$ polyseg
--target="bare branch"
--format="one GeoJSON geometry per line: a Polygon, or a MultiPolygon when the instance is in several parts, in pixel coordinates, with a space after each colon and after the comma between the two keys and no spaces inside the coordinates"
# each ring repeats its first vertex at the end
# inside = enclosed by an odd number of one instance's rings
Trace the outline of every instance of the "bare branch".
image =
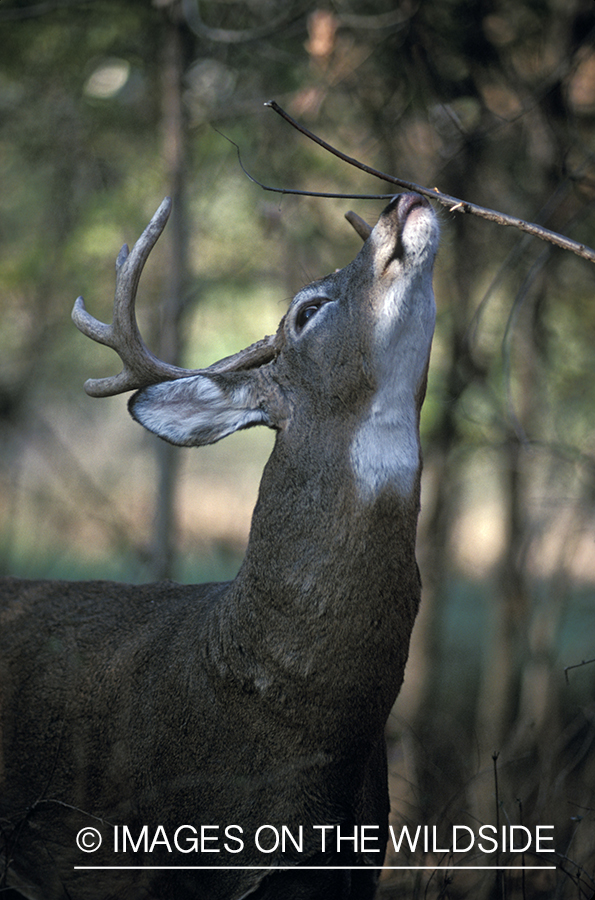
{"type": "Polygon", "coordinates": [[[569,683],[569,679],[568,674],[569,671],[575,669],[591,664],[595,663],[595,658],[587,660],[584,660],[577,664],[571,665],[564,668],[565,679],[567,684],[569,683]]]}
{"type": "Polygon", "coordinates": [[[383,194],[354,194],[326,192],[319,192],[304,190],[285,188],[279,188],[268,186],[257,179],[247,170],[243,163],[241,156],[241,152],[238,144],[214,126],[212,126],[215,131],[232,145],[236,150],[240,167],[248,179],[266,191],[284,194],[306,196],[331,199],[363,199],[367,200],[386,199],[392,199],[395,193],[383,194]]]}
{"type": "MultiPolygon", "coordinates": [[[[343,153],[298,123],[273,100],[263,104],[271,108],[301,133],[338,158],[368,174],[409,191],[414,191],[439,202],[453,212],[474,215],[504,226],[510,226],[570,251],[595,264],[595,250],[589,247],[543,227],[537,224],[465,201],[440,192],[438,188],[429,189],[418,184],[400,179],[377,170],[343,153]]],[[[266,186],[265,190],[276,190],[283,193],[311,193],[275,189],[266,186]]],[[[360,195],[359,199],[377,199],[366,195],[360,195]]],[[[311,194],[315,196],[338,196],[334,195],[311,194]]],[[[353,200],[355,195],[342,195],[353,200]]],[[[378,199],[384,198],[384,195],[377,195],[378,199]]]]}

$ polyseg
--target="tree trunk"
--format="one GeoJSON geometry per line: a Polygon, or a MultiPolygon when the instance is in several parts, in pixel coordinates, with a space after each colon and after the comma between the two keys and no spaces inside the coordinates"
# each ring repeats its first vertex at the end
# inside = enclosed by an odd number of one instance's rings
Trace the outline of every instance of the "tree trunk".
{"type": "MultiPolygon", "coordinates": [[[[186,300],[188,243],[186,221],[186,177],[187,131],[182,98],[182,81],[185,68],[184,36],[179,1],[175,0],[168,7],[163,49],[162,78],[162,105],[163,151],[168,189],[173,202],[171,215],[166,234],[169,239],[169,256],[164,300],[161,309],[158,354],[162,359],[177,365],[181,364],[182,346],[180,323],[186,300]]],[[[157,439],[155,446],[157,470],[157,487],[155,517],[150,567],[153,580],[172,578],[174,566],[175,526],[175,498],[179,461],[179,449],[157,439]]]]}

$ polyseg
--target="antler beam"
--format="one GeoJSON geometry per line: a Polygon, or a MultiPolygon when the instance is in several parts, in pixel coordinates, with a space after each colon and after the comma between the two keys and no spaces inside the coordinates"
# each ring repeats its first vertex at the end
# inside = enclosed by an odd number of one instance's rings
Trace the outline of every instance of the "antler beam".
{"type": "Polygon", "coordinates": [[[127,243],[122,248],[116,260],[116,285],[112,324],[104,324],[87,312],[82,296],[76,300],[72,314],[72,319],[79,330],[88,337],[115,350],[122,360],[123,368],[119,375],[87,380],[84,386],[87,393],[94,397],[104,397],[132,390],[164,380],[170,380],[193,374],[193,371],[168,364],[156,358],[146,346],[138,329],[135,313],[135,300],[141,274],[148,257],[165,227],[171,211],[171,198],[165,198],[130,253],[127,243]]]}
{"type": "Polygon", "coordinates": [[[87,380],[83,388],[92,397],[107,397],[160,382],[178,379],[206,372],[213,374],[250,369],[268,363],[278,355],[281,335],[268,336],[235,354],[225,358],[205,369],[187,369],[166,363],[154,356],[144,343],[136,322],[135,305],[138,286],[142,271],[150,253],[164,229],[171,211],[171,198],[165,198],[131,251],[125,243],[116,260],[116,285],[112,324],[102,323],[87,312],[82,296],[76,300],[71,317],[79,330],[93,340],[109,347],[117,352],[123,364],[123,369],[118,375],[87,380]]]}

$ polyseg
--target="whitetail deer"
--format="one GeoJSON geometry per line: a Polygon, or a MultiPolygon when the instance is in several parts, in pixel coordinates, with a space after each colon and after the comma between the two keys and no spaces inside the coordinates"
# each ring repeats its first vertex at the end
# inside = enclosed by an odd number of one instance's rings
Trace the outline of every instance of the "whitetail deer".
{"type": "Polygon", "coordinates": [[[0,589],[0,883],[33,900],[139,898],[222,900],[372,898],[384,856],[389,808],[384,726],[402,682],[420,591],[415,549],[421,463],[419,425],[435,316],[431,274],[438,241],[438,220],[427,201],[414,193],[395,197],[372,230],[354,220],[366,242],[353,263],[299,291],[274,336],[205,369],[192,372],[168,366],[151,356],[137,331],[133,304],[141,270],[169,215],[165,201],[129,256],[127,247],[119,255],[113,326],[97,323],[78,300],[72,316],[83,333],[118,350],[125,367],[119,376],[86,383],[87,392],[99,397],[140,387],[130,401],[131,415],[147,428],[177,445],[205,445],[243,428],[263,423],[278,433],[264,471],[244,562],[233,582],[200,586],[4,581],[0,589]],[[101,848],[90,855],[93,837],[90,826],[102,836],[101,848]]]}

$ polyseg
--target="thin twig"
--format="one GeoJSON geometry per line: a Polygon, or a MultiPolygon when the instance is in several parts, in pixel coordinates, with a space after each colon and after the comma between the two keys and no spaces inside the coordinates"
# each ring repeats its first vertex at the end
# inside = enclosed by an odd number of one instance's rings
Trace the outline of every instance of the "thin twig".
{"type": "Polygon", "coordinates": [[[564,668],[565,679],[567,684],[569,684],[568,672],[571,670],[595,663],[595,658],[590,659],[582,661],[578,664],[571,665],[564,668]]]}
{"type": "Polygon", "coordinates": [[[280,188],[268,186],[261,182],[250,173],[246,168],[242,160],[240,148],[238,144],[214,126],[213,130],[235,147],[240,167],[249,180],[266,191],[283,194],[307,196],[311,196],[320,198],[343,199],[363,199],[367,200],[386,199],[392,199],[395,193],[381,194],[350,194],[344,193],[322,192],[285,188],[280,188]]]}
{"type": "MultiPolygon", "coordinates": [[[[589,247],[534,223],[471,203],[440,192],[438,188],[429,189],[415,183],[403,180],[377,170],[338,150],[297,122],[274,101],[268,101],[264,105],[272,109],[301,133],[341,160],[377,178],[405,189],[419,193],[439,202],[451,211],[478,216],[504,226],[510,226],[570,251],[595,264],[595,250],[589,247]]],[[[285,189],[278,189],[261,185],[266,190],[284,193],[299,193],[317,196],[330,196],[337,197],[338,195],[321,194],[305,191],[293,191],[285,189]]],[[[359,195],[359,199],[383,199],[385,195],[359,195]]],[[[357,199],[352,195],[339,195],[351,199],[357,199]]]]}

